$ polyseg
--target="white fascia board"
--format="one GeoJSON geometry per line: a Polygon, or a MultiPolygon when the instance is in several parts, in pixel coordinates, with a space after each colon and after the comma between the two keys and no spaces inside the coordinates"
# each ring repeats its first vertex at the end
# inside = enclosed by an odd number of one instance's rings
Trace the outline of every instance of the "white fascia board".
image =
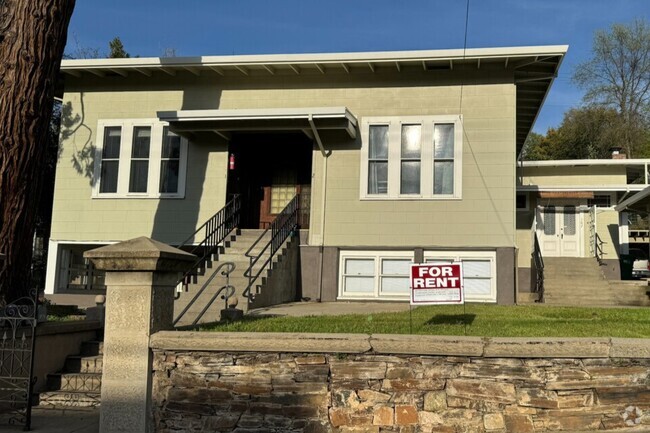
{"type": "Polygon", "coordinates": [[[645,185],[601,185],[583,186],[585,185],[577,186],[551,186],[529,185],[520,185],[516,187],[518,192],[536,192],[540,191],[549,192],[557,192],[576,191],[581,192],[585,191],[590,192],[614,192],[618,191],[623,192],[628,192],[641,191],[648,187],[645,185]]]}
{"type": "Polygon", "coordinates": [[[345,107],[316,107],[312,108],[283,108],[261,109],[193,110],[169,111],[159,111],[157,114],[160,120],[170,122],[194,121],[209,120],[250,120],[254,119],[258,120],[307,119],[311,116],[316,119],[321,118],[344,118],[348,120],[356,126],[357,122],[356,117],[345,107]]]}
{"type": "Polygon", "coordinates": [[[249,55],[180,57],[168,58],[151,57],[147,58],[93,59],[63,60],[61,66],[62,71],[73,70],[115,68],[161,68],[165,67],[218,66],[275,65],[280,64],[325,64],[381,62],[395,62],[473,59],[506,58],[553,55],[565,56],[569,45],[554,45],[552,46],[536,46],[514,47],[435,50],[370,52],[291,54],[249,55]]]}
{"type": "Polygon", "coordinates": [[[534,167],[561,167],[584,166],[598,166],[609,165],[613,166],[624,165],[639,165],[650,164],[650,159],[582,159],[580,160],[556,160],[534,161],[523,161],[518,163],[518,166],[523,168],[534,167]]]}

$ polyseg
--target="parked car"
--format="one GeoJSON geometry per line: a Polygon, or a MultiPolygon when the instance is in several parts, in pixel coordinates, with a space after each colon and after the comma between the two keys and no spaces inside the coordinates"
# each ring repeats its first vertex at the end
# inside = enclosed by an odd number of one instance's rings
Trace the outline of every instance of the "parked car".
{"type": "Polygon", "coordinates": [[[650,265],[647,254],[644,250],[636,248],[632,248],[629,250],[629,254],[634,257],[632,272],[632,278],[650,278],[650,265]]]}

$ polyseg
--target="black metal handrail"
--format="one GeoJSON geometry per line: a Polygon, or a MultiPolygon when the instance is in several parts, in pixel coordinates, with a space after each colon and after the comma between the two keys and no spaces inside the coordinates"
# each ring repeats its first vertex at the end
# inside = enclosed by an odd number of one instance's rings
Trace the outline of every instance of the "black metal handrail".
{"type": "Polygon", "coordinates": [[[271,269],[273,257],[283,244],[287,238],[295,232],[299,225],[299,203],[300,197],[298,193],[293,198],[278,215],[269,226],[250,247],[244,255],[249,258],[249,266],[244,275],[249,281],[247,286],[242,295],[251,301],[254,296],[251,292],[251,288],[266,268],[271,269]],[[255,254],[251,253],[256,247],[269,232],[271,232],[271,237],[261,250],[255,254]],[[269,255],[265,262],[254,270],[260,260],[269,249],[269,255]]]}
{"type": "Polygon", "coordinates": [[[241,201],[239,195],[235,194],[231,200],[220,210],[209,219],[182,243],[178,248],[194,245],[193,242],[197,234],[204,230],[205,234],[203,240],[194,246],[190,252],[198,256],[198,258],[179,280],[177,285],[182,283],[184,290],[189,285],[192,278],[197,275],[199,269],[204,266],[212,255],[216,255],[218,260],[218,251],[219,247],[227,236],[238,227],[240,220],[241,201]]]}
{"type": "Polygon", "coordinates": [[[603,246],[605,242],[601,239],[597,232],[596,234],[595,232],[594,241],[594,246],[595,256],[600,265],[604,264],[603,263],[603,259],[604,253],[603,246]]]}
{"type": "Polygon", "coordinates": [[[538,238],[536,232],[534,235],[534,247],[532,255],[533,260],[536,274],[535,285],[533,291],[538,294],[538,298],[537,302],[541,303],[544,302],[544,262],[539,243],[538,238]]]}
{"type": "Polygon", "coordinates": [[[200,313],[196,317],[192,324],[192,325],[196,325],[205,314],[210,307],[223,291],[227,292],[221,296],[225,303],[225,307],[227,308],[228,299],[234,295],[235,291],[235,287],[230,284],[230,275],[234,270],[236,266],[234,262],[225,262],[220,264],[208,279],[204,283],[194,296],[173,321],[174,327],[196,302],[216,276],[221,272],[221,275],[226,277],[226,284],[219,288],[205,305],[200,313]],[[227,268],[225,270],[221,271],[223,268],[227,268]]]}

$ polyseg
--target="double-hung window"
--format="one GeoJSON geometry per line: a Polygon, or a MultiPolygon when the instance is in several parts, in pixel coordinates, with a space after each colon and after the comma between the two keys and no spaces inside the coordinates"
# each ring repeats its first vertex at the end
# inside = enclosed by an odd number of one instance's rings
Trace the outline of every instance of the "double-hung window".
{"type": "Polygon", "coordinates": [[[187,154],[187,141],[169,130],[165,124],[156,119],[103,121],[99,121],[97,142],[101,144],[96,153],[93,198],[165,198],[180,198],[184,196],[187,154]]]}
{"type": "Polygon", "coordinates": [[[163,129],[162,147],[160,171],[159,193],[173,194],[178,192],[180,167],[181,145],[181,137],[173,133],[165,126],[163,129]]]}
{"type": "Polygon", "coordinates": [[[129,193],[146,193],[148,185],[149,162],[151,138],[151,127],[136,126],[133,130],[133,138],[131,152],[131,163],[129,185],[129,193]]]}
{"type": "Polygon", "coordinates": [[[104,128],[104,134],[103,145],[101,155],[102,161],[100,179],[100,193],[116,193],[118,186],[118,180],[121,140],[121,126],[113,126],[104,128]]]}
{"type": "Polygon", "coordinates": [[[462,125],[460,116],[432,116],[410,117],[366,118],[362,124],[361,174],[360,184],[361,199],[461,199],[462,183],[461,175],[462,159],[462,125]]]}

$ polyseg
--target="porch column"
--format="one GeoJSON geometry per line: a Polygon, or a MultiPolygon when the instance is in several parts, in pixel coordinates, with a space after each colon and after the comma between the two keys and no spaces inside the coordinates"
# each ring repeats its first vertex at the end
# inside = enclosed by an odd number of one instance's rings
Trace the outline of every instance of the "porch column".
{"type": "Polygon", "coordinates": [[[179,273],[185,271],[197,257],[146,237],[141,237],[113,245],[103,247],[86,252],[84,256],[92,261],[97,269],[106,271],[106,309],[100,421],[100,433],[127,432],[153,432],[150,406],[151,400],[152,354],[149,348],[149,335],[161,330],[172,329],[174,292],[179,273]]]}

